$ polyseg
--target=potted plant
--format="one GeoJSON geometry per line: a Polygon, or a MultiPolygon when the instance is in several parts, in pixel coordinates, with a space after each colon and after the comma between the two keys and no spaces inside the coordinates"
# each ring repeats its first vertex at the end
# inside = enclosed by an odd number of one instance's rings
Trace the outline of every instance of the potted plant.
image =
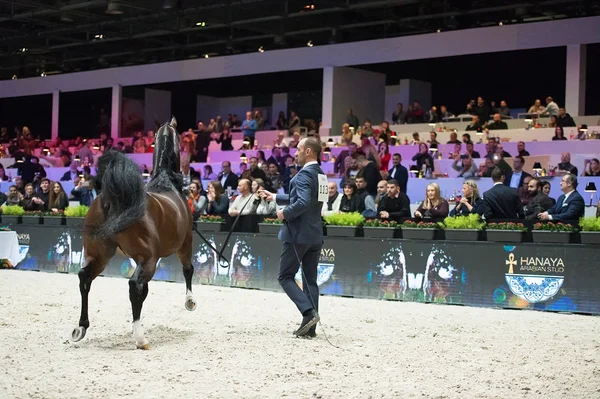
{"type": "Polygon", "coordinates": [[[359,235],[360,227],[364,221],[364,217],[359,212],[354,212],[350,213],[338,213],[330,215],[324,217],[327,224],[326,228],[327,236],[350,237],[355,237],[359,235]]]}
{"type": "Polygon", "coordinates": [[[197,221],[197,225],[198,229],[202,231],[219,232],[221,231],[224,224],[224,221],[223,217],[216,215],[201,215],[197,221]]]}
{"type": "Polygon", "coordinates": [[[60,210],[56,212],[48,212],[44,213],[44,224],[47,225],[64,225],[65,223],[65,218],[64,211],[60,210]]]}
{"type": "Polygon", "coordinates": [[[399,238],[401,231],[399,228],[399,224],[395,221],[391,220],[370,219],[365,221],[363,226],[364,236],[368,238],[399,238]]]}
{"type": "Polygon", "coordinates": [[[506,242],[510,243],[523,241],[524,233],[528,230],[522,223],[508,222],[501,222],[495,223],[493,222],[486,225],[486,229],[487,241],[498,242],[506,242]]]}
{"type": "Polygon", "coordinates": [[[481,219],[480,215],[473,213],[466,216],[457,216],[444,218],[443,227],[445,230],[445,235],[447,240],[470,241],[479,241],[479,233],[483,228],[485,224],[481,219]]]}
{"type": "Polygon", "coordinates": [[[439,230],[439,224],[435,222],[414,221],[408,220],[401,225],[403,239],[431,240],[433,240],[435,235],[436,230],[439,230]]]}
{"type": "Polygon", "coordinates": [[[65,219],[66,226],[79,227],[83,226],[84,219],[88,212],[89,207],[82,205],[77,205],[79,206],[67,207],[64,213],[66,218],[65,219]]]}
{"type": "Polygon", "coordinates": [[[579,221],[581,244],[591,244],[600,245],[600,218],[596,217],[582,217],[579,221]]]}
{"type": "Polygon", "coordinates": [[[280,220],[276,218],[266,218],[260,223],[258,223],[259,228],[259,232],[265,234],[278,234],[280,230],[280,228],[283,222],[280,220]]]}
{"type": "Polygon", "coordinates": [[[25,213],[24,209],[18,205],[6,205],[2,207],[2,222],[9,225],[21,223],[22,217],[25,213]]]}
{"type": "Polygon", "coordinates": [[[569,243],[573,234],[577,230],[572,225],[559,222],[549,222],[541,223],[541,222],[535,224],[533,228],[533,241],[537,243],[569,243]]]}

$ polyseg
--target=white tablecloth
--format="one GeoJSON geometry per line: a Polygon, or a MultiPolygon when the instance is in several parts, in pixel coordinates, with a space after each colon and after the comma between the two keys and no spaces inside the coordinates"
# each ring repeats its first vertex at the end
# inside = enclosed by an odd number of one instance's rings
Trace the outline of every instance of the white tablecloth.
{"type": "Polygon", "coordinates": [[[7,259],[15,266],[19,263],[20,259],[19,252],[19,245],[18,240],[17,233],[13,231],[0,231],[0,259],[7,259]]]}

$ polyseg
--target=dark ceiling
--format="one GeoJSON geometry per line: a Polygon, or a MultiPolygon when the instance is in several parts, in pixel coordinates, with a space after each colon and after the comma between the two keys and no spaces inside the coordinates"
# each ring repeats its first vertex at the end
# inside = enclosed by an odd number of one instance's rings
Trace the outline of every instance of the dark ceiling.
{"type": "Polygon", "coordinates": [[[521,23],[596,15],[600,14],[600,3],[589,0],[504,1],[480,0],[264,0],[26,0],[14,1],[0,0],[0,79],[35,76],[128,65],[142,64],[257,51],[261,46],[266,51],[274,49],[306,46],[310,40],[314,45],[357,41],[427,33],[443,30],[464,29],[498,24],[521,23]]]}

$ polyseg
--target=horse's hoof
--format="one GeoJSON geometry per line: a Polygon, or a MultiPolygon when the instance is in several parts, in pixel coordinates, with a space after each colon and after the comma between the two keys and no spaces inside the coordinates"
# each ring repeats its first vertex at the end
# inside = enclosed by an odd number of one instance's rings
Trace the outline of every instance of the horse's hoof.
{"type": "Polygon", "coordinates": [[[71,337],[71,341],[74,342],[78,342],[84,338],[86,334],[86,328],[81,326],[79,326],[73,330],[71,337]]]}
{"type": "Polygon", "coordinates": [[[149,350],[150,348],[149,344],[147,343],[145,344],[137,345],[137,349],[145,350],[149,350]]]}
{"type": "Polygon", "coordinates": [[[185,308],[189,311],[193,311],[196,309],[197,305],[196,301],[191,297],[188,297],[185,302],[185,308]]]}

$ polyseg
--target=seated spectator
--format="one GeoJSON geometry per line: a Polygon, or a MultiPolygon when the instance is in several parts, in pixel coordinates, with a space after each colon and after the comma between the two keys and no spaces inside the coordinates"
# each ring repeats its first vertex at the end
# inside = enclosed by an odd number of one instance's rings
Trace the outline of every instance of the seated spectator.
{"type": "Polygon", "coordinates": [[[378,146],[380,161],[381,159],[381,165],[379,169],[381,171],[385,171],[387,172],[389,167],[389,163],[391,159],[391,155],[389,152],[389,147],[387,141],[382,141],[378,146]]]}
{"type": "Polygon", "coordinates": [[[70,170],[64,173],[60,180],[63,181],[73,181],[82,173],[79,169],[78,171],[78,166],[76,162],[72,162],[70,166],[69,165],[70,170]]]}
{"type": "Polygon", "coordinates": [[[480,197],[479,190],[477,184],[472,180],[468,180],[463,183],[462,190],[463,195],[458,203],[455,207],[450,213],[450,216],[466,216],[472,213],[479,213],[480,208],[482,205],[483,201],[480,197]]]}
{"type": "Polygon", "coordinates": [[[322,209],[322,216],[327,216],[339,212],[342,195],[338,192],[336,182],[328,182],[328,198],[327,202],[323,202],[322,209]]]}
{"type": "Polygon", "coordinates": [[[478,131],[478,130],[483,128],[483,124],[480,121],[478,116],[477,115],[473,115],[471,123],[464,129],[467,131],[478,131]]]}
{"type": "Polygon", "coordinates": [[[556,174],[560,176],[564,175],[568,173],[572,174],[576,176],[578,175],[578,169],[569,161],[571,161],[571,157],[569,152],[563,152],[561,155],[561,163],[558,164],[556,168],[556,174]]]}
{"type": "Polygon", "coordinates": [[[207,164],[207,165],[204,166],[203,171],[204,172],[202,178],[202,180],[208,180],[213,181],[218,179],[217,174],[213,172],[212,166],[207,164]]]}
{"type": "Polygon", "coordinates": [[[463,177],[467,178],[469,177],[473,177],[477,175],[477,166],[473,163],[472,159],[468,154],[464,155],[460,155],[456,154],[452,166],[453,169],[460,173],[459,174],[458,177],[463,177]]]}
{"type": "Polygon", "coordinates": [[[457,144],[461,145],[462,144],[458,139],[457,134],[454,132],[453,131],[450,135],[450,140],[446,143],[449,144],[457,144]]]}
{"type": "Polygon", "coordinates": [[[584,171],[582,176],[600,176],[600,161],[596,158],[592,158],[594,159],[586,159],[584,163],[584,171]]]}
{"type": "Polygon", "coordinates": [[[75,200],[79,200],[80,205],[90,206],[98,194],[95,188],[95,178],[88,180],[81,178],[71,193],[75,200]]]}
{"type": "Polygon", "coordinates": [[[568,140],[567,139],[564,135],[564,131],[562,127],[560,126],[556,126],[555,130],[555,134],[552,138],[552,141],[568,140]]]}
{"type": "Polygon", "coordinates": [[[221,144],[221,151],[231,151],[234,149],[232,145],[232,136],[228,127],[223,127],[223,129],[216,141],[219,144],[221,144]]]}
{"type": "Polygon", "coordinates": [[[0,181],[8,181],[9,179],[9,178],[6,173],[4,166],[1,163],[0,165],[0,181]]]}
{"type": "Polygon", "coordinates": [[[46,178],[42,178],[40,181],[40,185],[36,195],[42,202],[43,204],[43,211],[47,211],[48,209],[50,193],[50,180],[46,178]]]}
{"type": "Polygon", "coordinates": [[[378,205],[377,212],[380,218],[386,220],[391,220],[399,222],[403,219],[409,218],[411,217],[410,204],[410,200],[405,194],[400,191],[399,183],[396,180],[392,179],[387,182],[387,194],[382,197],[378,205]]]}
{"type": "Polygon", "coordinates": [[[25,194],[21,201],[21,205],[25,211],[44,211],[44,203],[36,194],[34,190],[33,184],[29,183],[25,186],[25,194]]]}
{"type": "Polygon", "coordinates": [[[551,183],[547,180],[542,182],[542,190],[544,194],[548,196],[548,197],[552,202],[553,207],[556,202],[556,201],[554,198],[550,197],[551,185],[551,183]]]}
{"type": "Polygon", "coordinates": [[[22,194],[17,190],[17,186],[16,185],[12,185],[11,187],[10,185],[8,196],[6,196],[5,203],[7,205],[21,205],[21,202],[23,198],[23,194],[22,194]]]}
{"type": "Polygon", "coordinates": [[[585,210],[585,204],[583,199],[580,194],[576,191],[577,185],[577,177],[572,174],[567,174],[562,177],[560,184],[563,194],[559,196],[555,204],[552,208],[545,212],[538,214],[538,219],[543,220],[548,220],[561,222],[566,221],[577,221],[584,216],[585,210]]]}
{"type": "Polygon", "coordinates": [[[477,159],[481,158],[480,154],[476,151],[474,151],[474,144],[471,142],[467,142],[466,145],[466,154],[470,156],[473,159],[477,159]]]}
{"type": "Polygon", "coordinates": [[[417,170],[421,171],[425,168],[425,174],[434,172],[434,161],[429,153],[427,144],[423,143],[419,143],[419,152],[411,159],[416,162],[417,170]]]}
{"type": "Polygon", "coordinates": [[[445,199],[441,197],[439,185],[436,183],[430,183],[426,189],[426,198],[420,205],[415,212],[415,218],[426,218],[441,219],[447,217],[449,213],[449,204],[445,199]]]}
{"type": "Polygon", "coordinates": [[[530,154],[529,152],[525,150],[525,144],[523,141],[519,141],[517,145],[518,155],[522,157],[529,156],[530,156],[530,154]]]}
{"type": "Polygon", "coordinates": [[[253,198],[253,195],[251,191],[251,185],[250,180],[243,178],[238,181],[238,188],[239,194],[230,205],[228,211],[229,215],[233,217],[237,216],[241,213],[243,215],[247,215],[251,213],[251,207],[249,203],[253,198]]]}
{"type": "Polygon", "coordinates": [[[560,108],[557,120],[557,126],[563,127],[574,127],[577,125],[576,124],[573,118],[567,113],[566,112],[565,108],[560,108]]]}
{"type": "Polygon", "coordinates": [[[493,122],[488,124],[486,128],[486,130],[507,130],[508,126],[506,122],[502,121],[502,119],[501,114],[497,113],[493,115],[493,122]]]}
{"type": "Polygon", "coordinates": [[[209,183],[207,193],[207,214],[216,215],[225,215],[228,213],[229,203],[229,199],[223,187],[219,181],[214,181],[209,183]]]}
{"type": "Polygon", "coordinates": [[[49,197],[48,210],[51,210],[53,212],[63,211],[69,206],[69,201],[67,196],[60,182],[54,182],[52,185],[52,189],[50,192],[49,197]]]}
{"type": "Polygon", "coordinates": [[[526,220],[536,220],[539,214],[544,212],[552,208],[554,204],[553,205],[552,199],[547,196],[544,192],[542,188],[542,181],[536,178],[532,178],[527,185],[527,189],[529,192],[531,199],[528,204],[524,208],[524,215],[526,220]]]}
{"type": "Polygon", "coordinates": [[[357,188],[355,182],[351,180],[345,183],[343,189],[344,194],[340,202],[340,206],[339,211],[346,213],[350,213],[355,212],[362,213],[365,209],[363,200],[357,192],[357,188]]]}
{"type": "Polygon", "coordinates": [[[194,220],[198,219],[200,215],[206,214],[207,204],[207,198],[202,195],[202,188],[200,184],[196,181],[192,181],[189,185],[188,190],[189,190],[188,199],[188,203],[193,215],[194,220]]]}
{"type": "Polygon", "coordinates": [[[261,179],[254,179],[251,186],[254,200],[252,202],[249,206],[251,206],[251,214],[270,216],[275,215],[276,211],[277,205],[275,200],[268,201],[260,196],[258,193],[259,190],[265,190],[266,188],[265,182],[261,179]]]}

